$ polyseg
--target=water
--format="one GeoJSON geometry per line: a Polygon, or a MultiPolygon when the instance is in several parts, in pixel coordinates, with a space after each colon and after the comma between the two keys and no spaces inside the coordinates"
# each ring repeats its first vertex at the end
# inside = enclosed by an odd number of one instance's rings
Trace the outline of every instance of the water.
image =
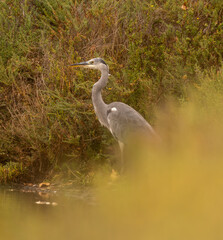
{"type": "Polygon", "coordinates": [[[22,188],[0,187],[0,240],[7,239],[7,240],[16,239],[22,240],[45,239],[70,239],[78,235],[82,234],[83,222],[84,219],[89,219],[91,211],[95,212],[96,206],[95,202],[92,196],[89,192],[89,190],[75,190],[75,189],[63,191],[36,191],[35,188],[22,188]]]}
{"type": "MultiPolygon", "coordinates": [[[[198,240],[223,239],[222,225],[223,221],[223,209],[222,205],[223,195],[222,161],[217,162],[215,167],[213,163],[197,161],[188,159],[174,162],[169,159],[158,164],[161,158],[154,161],[132,174],[121,177],[112,183],[106,179],[98,184],[94,189],[66,189],[54,191],[43,190],[39,191],[34,188],[22,188],[0,187],[0,240],[59,240],[63,239],[92,240],[133,240],[137,239],[144,240],[150,239],[157,240],[173,239],[180,240],[194,239],[198,240]]],[[[177,154],[176,160],[180,159],[177,154]]]]}
{"type": "Polygon", "coordinates": [[[11,209],[16,210],[16,208],[23,209],[23,208],[28,209],[40,209],[45,206],[49,208],[50,207],[58,207],[60,208],[70,204],[73,205],[74,203],[78,205],[79,204],[94,205],[94,200],[93,193],[86,189],[78,189],[56,190],[42,189],[35,186],[21,186],[17,187],[5,186],[0,186],[0,207],[4,209],[10,210],[11,209]]]}

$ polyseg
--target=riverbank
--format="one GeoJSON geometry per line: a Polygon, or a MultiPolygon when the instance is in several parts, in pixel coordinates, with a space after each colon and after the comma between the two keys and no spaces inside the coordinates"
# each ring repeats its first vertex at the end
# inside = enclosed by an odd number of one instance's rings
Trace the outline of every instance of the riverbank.
{"type": "Polygon", "coordinates": [[[109,66],[111,75],[108,86],[102,94],[106,102],[121,101],[130,105],[138,111],[157,129],[162,128],[159,124],[159,114],[171,100],[182,106],[190,102],[190,91],[195,88],[199,99],[201,90],[204,96],[208,95],[205,101],[214,104],[213,111],[217,110],[213,101],[216,92],[221,91],[221,80],[215,82],[217,78],[221,79],[223,50],[222,42],[223,36],[222,1],[188,1],[180,2],[175,0],[161,1],[109,1],[105,0],[91,1],[74,1],[70,0],[60,1],[51,0],[45,1],[5,1],[0,2],[1,11],[0,69],[0,182],[41,182],[45,180],[69,178],[81,185],[90,185],[97,169],[106,168],[111,172],[114,161],[119,158],[114,157],[115,148],[114,141],[109,132],[101,126],[95,116],[91,100],[91,90],[100,73],[88,70],[71,69],[67,65],[99,56],[103,58],[109,66]],[[210,84],[215,90],[209,91],[210,84]]]}

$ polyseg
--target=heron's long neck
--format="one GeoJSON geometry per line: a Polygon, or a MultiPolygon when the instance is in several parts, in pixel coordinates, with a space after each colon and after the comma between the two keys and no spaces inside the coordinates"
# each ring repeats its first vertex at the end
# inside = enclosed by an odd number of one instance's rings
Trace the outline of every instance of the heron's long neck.
{"type": "Polygon", "coordinates": [[[107,84],[108,79],[108,75],[109,75],[107,70],[102,70],[101,73],[101,77],[94,85],[92,91],[92,100],[95,111],[98,118],[101,124],[107,127],[109,127],[107,120],[107,103],[106,105],[102,98],[101,91],[107,84]]]}

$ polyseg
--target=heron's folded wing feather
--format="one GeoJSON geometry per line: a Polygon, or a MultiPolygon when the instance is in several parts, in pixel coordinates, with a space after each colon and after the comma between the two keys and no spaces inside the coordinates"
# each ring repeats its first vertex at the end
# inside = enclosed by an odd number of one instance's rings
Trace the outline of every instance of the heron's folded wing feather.
{"type": "Polygon", "coordinates": [[[119,102],[116,102],[109,104],[107,112],[107,119],[109,123],[110,130],[113,135],[116,139],[120,141],[124,141],[128,134],[138,130],[141,129],[145,129],[149,131],[153,134],[153,132],[154,132],[152,128],[148,123],[139,113],[129,106],[123,103],[119,102]]]}

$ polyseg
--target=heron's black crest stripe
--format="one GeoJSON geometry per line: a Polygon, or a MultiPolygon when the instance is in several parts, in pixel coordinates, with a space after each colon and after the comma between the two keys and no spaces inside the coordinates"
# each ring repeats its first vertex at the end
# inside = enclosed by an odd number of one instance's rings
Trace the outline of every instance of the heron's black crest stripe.
{"type": "Polygon", "coordinates": [[[103,59],[100,59],[100,62],[106,65],[107,67],[107,65],[103,59]]]}

